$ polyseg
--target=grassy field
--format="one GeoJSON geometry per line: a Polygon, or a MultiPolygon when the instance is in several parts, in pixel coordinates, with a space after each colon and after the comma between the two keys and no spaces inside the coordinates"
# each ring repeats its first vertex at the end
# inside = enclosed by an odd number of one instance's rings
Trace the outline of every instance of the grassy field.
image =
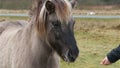
{"type": "Polygon", "coordinates": [[[75,30],[75,34],[79,49],[80,49],[80,54],[78,58],[75,63],[67,64],[62,61],[61,68],[120,68],[120,63],[119,61],[116,63],[112,65],[108,66],[106,66],[100,65],[100,62],[110,50],[114,48],[119,44],[120,44],[120,31],[119,27],[120,23],[120,19],[77,19],[76,21],[75,30]]]}
{"type": "MultiPolygon", "coordinates": [[[[79,49],[80,49],[80,53],[78,58],[77,59],[75,63],[67,63],[61,60],[61,68],[120,68],[120,61],[116,62],[116,63],[109,66],[106,66],[100,65],[100,62],[110,50],[118,46],[119,43],[120,45],[120,19],[76,19],[75,30],[75,35],[79,49]]],[[[26,18],[14,17],[10,18],[12,17],[7,17],[8,18],[4,17],[0,17],[1,21],[2,19],[7,20],[12,20],[10,19],[14,20],[15,18],[15,20],[20,19],[28,19],[26,18]]]]}
{"type": "Polygon", "coordinates": [[[0,21],[13,20],[28,20],[28,17],[21,17],[15,16],[17,17],[11,16],[13,17],[8,17],[4,16],[6,17],[0,17],[0,21]]]}

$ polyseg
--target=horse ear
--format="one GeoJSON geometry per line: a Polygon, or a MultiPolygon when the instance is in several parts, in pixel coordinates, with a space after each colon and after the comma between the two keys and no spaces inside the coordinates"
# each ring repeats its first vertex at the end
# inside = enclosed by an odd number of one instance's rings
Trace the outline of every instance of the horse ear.
{"type": "Polygon", "coordinates": [[[77,0],[70,0],[70,2],[72,6],[73,9],[76,5],[77,3],[77,0]]]}
{"type": "Polygon", "coordinates": [[[55,12],[55,4],[50,1],[47,1],[45,5],[45,6],[47,10],[50,14],[55,12]]]}

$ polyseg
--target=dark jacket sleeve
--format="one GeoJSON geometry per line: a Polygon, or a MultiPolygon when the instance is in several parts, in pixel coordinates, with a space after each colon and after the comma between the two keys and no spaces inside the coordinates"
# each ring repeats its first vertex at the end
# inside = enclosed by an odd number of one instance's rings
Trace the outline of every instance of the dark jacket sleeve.
{"type": "Polygon", "coordinates": [[[107,54],[108,60],[112,63],[113,63],[120,59],[120,44],[118,47],[114,49],[109,53],[107,54]]]}

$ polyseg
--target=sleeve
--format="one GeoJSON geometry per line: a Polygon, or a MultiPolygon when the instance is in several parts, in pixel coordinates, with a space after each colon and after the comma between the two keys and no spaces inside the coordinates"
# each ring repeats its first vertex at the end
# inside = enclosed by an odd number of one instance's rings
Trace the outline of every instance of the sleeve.
{"type": "Polygon", "coordinates": [[[112,63],[113,63],[120,59],[120,44],[118,47],[114,49],[109,53],[107,55],[108,60],[112,63]]]}

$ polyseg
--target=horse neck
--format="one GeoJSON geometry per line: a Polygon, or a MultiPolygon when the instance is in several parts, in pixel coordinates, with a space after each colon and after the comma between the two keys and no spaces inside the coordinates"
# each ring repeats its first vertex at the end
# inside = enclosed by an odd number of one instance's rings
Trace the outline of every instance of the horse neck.
{"type": "Polygon", "coordinates": [[[39,66],[43,67],[41,68],[58,68],[59,66],[58,67],[59,60],[57,56],[56,58],[56,53],[55,52],[49,45],[45,39],[41,39],[41,37],[39,37],[39,35],[35,27],[37,27],[33,24],[29,24],[23,31],[24,35],[23,33],[24,37],[24,38],[28,38],[26,42],[30,42],[26,44],[28,44],[31,46],[29,46],[32,54],[32,60],[31,60],[35,68],[36,67],[37,68],[39,66]],[[47,66],[48,64],[48,67],[47,66]]]}
{"type": "Polygon", "coordinates": [[[51,50],[52,48],[51,48],[46,40],[46,38],[44,37],[41,38],[41,36],[39,36],[39,34],[36,28],[36,23],[30,23],[30,25],[29,23],[23,31],[24,38],[28,41],[30,41],[31,45],[32,48],[37,47],[38,48],[42,48],[38,50],[41,50],[43,48],[44,50],[48,49],[46,50],[50,50],[50,51],[47,52],[51,52],[51,50]]]}

